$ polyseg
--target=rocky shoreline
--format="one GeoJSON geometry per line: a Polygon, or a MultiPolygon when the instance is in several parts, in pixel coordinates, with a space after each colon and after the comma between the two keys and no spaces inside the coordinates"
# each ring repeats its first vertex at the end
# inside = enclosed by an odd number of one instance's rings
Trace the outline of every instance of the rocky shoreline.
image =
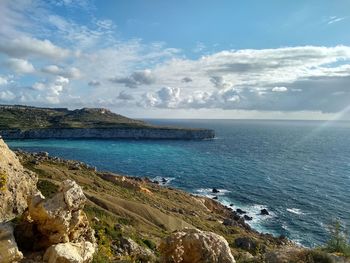
{"type": "Polygon", "coordinates": [[[0,130],[0,135],[5,139],[155,139],[160,140],[164,139],[175,140],[199,140],[212,139],[216,136],[214,130],[206,129],[196,129],[174,128],[152,127],[147,128],[58,128],[32,129],[26,130],[14,129],[0,130]]]}

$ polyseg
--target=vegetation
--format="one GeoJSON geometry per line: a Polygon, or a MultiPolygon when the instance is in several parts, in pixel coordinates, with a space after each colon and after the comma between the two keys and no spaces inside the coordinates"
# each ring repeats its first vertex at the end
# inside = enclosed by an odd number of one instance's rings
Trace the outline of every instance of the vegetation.
{"type": "Polygon", "coordinates": [[[331,235],[331,236],[325,247],[323,247],[323,250],[329,253],[336,253],[343,256],[348,257],[350,257],[350,250],[349,237],[346,231],[344,230],[345,228],[339,221],[335,221],[334,223],[329,226],[329,231],[331,235]]]}
{"type": "Polygon", "coordinates": [[[135,128],[140,127],[151,127],[142,121],[131,119],[114,113],[106,109],[90,108],[86,108],[74,110],[70,110],[63,108],[42,108],[23,106],[10,106],[0,105],[0,129],[19,129],[24,130],[33,129],[56,128],[112,128],[116,127],[120,128],[127,127],[131,127],[135,128]]]}
{"type": "Polygon", "coordinates": [[[5,190],[6,185],[7,181],[7,175],[4,171],[0,171],[0,192],[5,190]]]}

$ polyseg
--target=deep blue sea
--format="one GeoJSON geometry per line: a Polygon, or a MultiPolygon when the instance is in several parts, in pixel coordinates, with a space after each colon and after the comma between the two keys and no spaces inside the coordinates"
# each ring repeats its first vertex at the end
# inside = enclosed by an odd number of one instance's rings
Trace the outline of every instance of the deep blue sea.
{"type": "Polygon", "coordinates": [[[46,151],[55,156],[84,161],[101,169],[125,174],[153,178],[169,178],[169,185],[198,194],[212,196],[211,189],[215,187],[220,189],[219,200],[225,204],[234,204],[234,208],[246,210],[253,219],[250,224],[259,231],[271,233],[275,235],[284,235],[305,246],[319,245],[326,241],[328,236],[327,227],[333,219],[339,219],[349,226],[350,218],[350,122],[296,121],[191,120],[148,120],[156,124],[193,127],[202,127],[216,129],[217,139],[207,141],[107,140],[26,140],[7,141],[12,148],[19,148],[29,151],[46,151]],[[259,216],[261,208],[266,208],[272,213],[268,216],[259,216]]]}

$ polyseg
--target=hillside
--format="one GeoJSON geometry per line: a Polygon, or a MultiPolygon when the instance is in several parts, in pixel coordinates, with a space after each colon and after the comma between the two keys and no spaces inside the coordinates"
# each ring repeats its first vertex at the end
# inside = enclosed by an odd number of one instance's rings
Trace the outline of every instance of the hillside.
{"type": "Polygon", "coordinates": [[[186,139],[211,139],[215,137],[215,131],[207,129],[197,129],[174,127],[155,126],[140,120],[131,119],[102,108],[86,108],[71,110],[64,108],[42,108],[16,105],[12,106],[6,105],[0,105],[0,134],[6,139],[49,139],[53,138],[62,139],[72,138],[77,139],[101,138],[106,139],[186,139]]]}
{"type": "Polygon", "coordinates": [[[0,108],[0,129],[19,129],[23,130],[32,129],[57,128],[101,128],[124,127],[149,127],[150,125],[142,121],[131,119],[102,108],[86,108],[71,110],[64,108],[43,108],[15,105],[17,106],[10,106],[2,105],[0,108]]]}

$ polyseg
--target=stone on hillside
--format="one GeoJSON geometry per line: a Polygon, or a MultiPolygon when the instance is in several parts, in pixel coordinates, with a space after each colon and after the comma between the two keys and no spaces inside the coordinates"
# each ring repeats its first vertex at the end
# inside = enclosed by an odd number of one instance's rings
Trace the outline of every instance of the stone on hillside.
{"type": "Polygon", "coordinates": [[[129,238],[120,237],[119,242],[119,246],[116,248],[120,255],[121,256],[128,256],[132,257],[135,261],[139,262],[156,262],[156,258],[152,251],[150,249],[142,247],[136,243],[136,242],[129,238]]]}
{"type": "Polygon", "coordinates": [[[16,262],[20,261],[23,257],[22,253],[19,251],[13,234],[13,229],[11,225],[9,224],[0,224],[0,262],[3,263],[9,263],[16,262]]]}
{"type": "Polygon", "coordinates": [[[228,243],[223,237],[214,233],[202,231],[195,229],[186,229],[175,233],[174,233],[162,241],[159,247],[161,254],[161,262],[172,263],[194,263],[192,262],[201,263],[234,263],[235,260],[231,253],[228,243]]]}
{"type": "Polygon", "coordinates": [[[16,155],[12,152],[0,137],[0,209],[0,223],[10,220],[23,213],[27,207],[27,198],[33,195],[37,191],[36,187],[37,179],[34,173],[24,169],[16,155]]]}
{"type": "Polygon", "coordinates": [[[82,242],[78,243],[62,243],[53,245],[46,250],[44,257],[44,261],[50,263],[87,263],[92,261],[95,250],[95,245],[90,242],[82,242]]]}
{"type": "Polygon", "coordinates": [[[257,247],[257,242],[253,239],[249,237],[242,237],[235,239],[234,244],[235,242],[235,246],[244,250],[251,251],[255,251],[257,247]]]}

